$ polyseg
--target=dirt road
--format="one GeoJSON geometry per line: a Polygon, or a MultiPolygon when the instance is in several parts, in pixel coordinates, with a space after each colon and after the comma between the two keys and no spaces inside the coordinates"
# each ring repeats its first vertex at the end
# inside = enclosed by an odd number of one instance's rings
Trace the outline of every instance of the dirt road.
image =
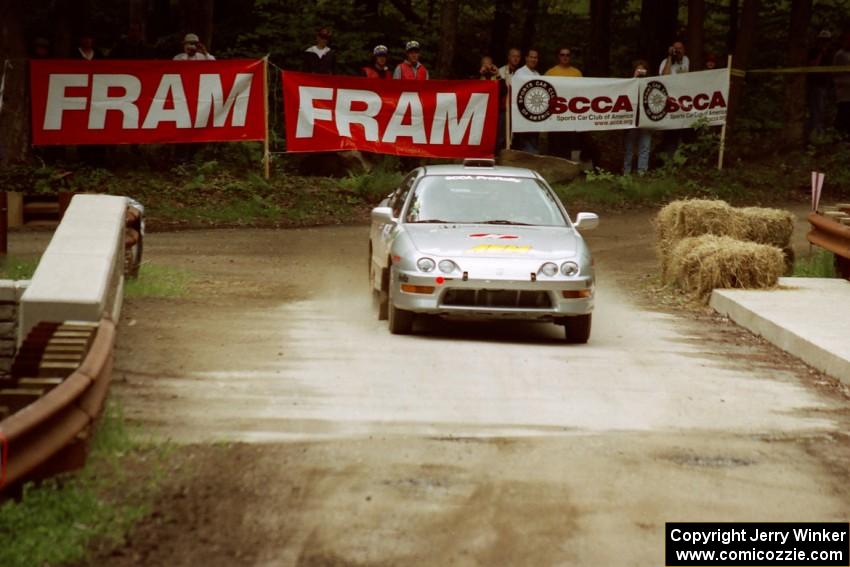
{"type": "Polygon", "coordinates": [[[177,453],[175,470],[154,512],[119,553],[97,558],[98,565],[663,565],[663,522],[725,520],[771,521],[848,520],[847,403],[833,383],[725,322],[649,310],[635,293],[654,266],[646,214],[608,218],[589,239],[601,276],[591,344],[567,347],[555,325],[422,322],[413,337],[391,336],[373,312],[366,281],[366,228],[350,227],[286,231],[244,230],[151,234],[146,249],[150,262],[187,268],[197,275],[190,300],[129,300],[120,332],[115,396],[122,401],[126,415],[153,435],[191,444],[177,453]]]}

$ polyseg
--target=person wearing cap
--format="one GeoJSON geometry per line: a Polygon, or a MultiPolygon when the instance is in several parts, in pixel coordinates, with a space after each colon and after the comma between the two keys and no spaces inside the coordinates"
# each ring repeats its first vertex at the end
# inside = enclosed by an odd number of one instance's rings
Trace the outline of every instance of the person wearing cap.
{"type": "Polygon", "coordinates": [[[305,72],[319,74],[326,74],[331,75],[335,74],[336,63],[334,50],[328,46],[331,38],[331,31],[327,28],[322,28],[318,30],[316,37],[316,44],[306,49],[303,55],[303,62],[302,67],[305,72]]]}
{"type": "Polygon", "coordinates": [[[419,62],[420,48],[419,42],[415,41],[408,41],[406,44],[406,59],[396,67],[393,76],[394,79],[415,80],[429,80],[429,74],[425,66],[419,62]]]}
{"type": "Polygon", "coordinates": [[[387,65],[388,48],[383,45],[378,45],[373,49],[371,65],[363,67],[362,70],[366,78],[379,79],[388,79],[392,78],[392,74],[387,65]]]}
{"type": "MultiPolygon", "coordinates": [[[[831,79],[828,73],[806,73],[806,97],[809,114],[806,124],[807,141],[811,135],[817,136],[822,135],[825,129],[825,116],[827,99],[831,85],[831,79]]],[[[828,29],[822,29],[817,36],[815,45],[808,50],[807,59],[807,66],[816,67],[830,64],[832,57],[831,45],[832,41],[832,34],[828,29]]]]}
{"type": "Polygon", "coordinates": [[[190,61],[215,60],[215,57],[209,53],[196,34],[192,33],[188,33],[184,36],[183,43],[183,52],[174,56],[173,60],[190,61]]]}

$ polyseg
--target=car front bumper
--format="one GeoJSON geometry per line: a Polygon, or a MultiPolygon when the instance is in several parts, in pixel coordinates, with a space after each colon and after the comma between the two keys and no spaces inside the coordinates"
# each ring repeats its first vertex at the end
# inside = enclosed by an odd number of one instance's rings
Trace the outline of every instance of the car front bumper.
{"type": "Polygon", "coordinates": [[[571,278],[539,278],[535,281],[512,279],[469,279],[465,281],[458,277],[444,277],[442,282],[438,284],[438,277],[417,272],[394,271],[390,280],[390,299],[396,308],[419,313],[462,318],[536,320],[555,321],[568,317],[589,314],[594,308],[595,290],[594,279],[591,275],[571,278]],[[406,286],[433,288],[432,293],[414,293],[402,290],[406,286]],[[587,297],[565,297],[564,291],[569,295],[587,294],[587,297]]]}

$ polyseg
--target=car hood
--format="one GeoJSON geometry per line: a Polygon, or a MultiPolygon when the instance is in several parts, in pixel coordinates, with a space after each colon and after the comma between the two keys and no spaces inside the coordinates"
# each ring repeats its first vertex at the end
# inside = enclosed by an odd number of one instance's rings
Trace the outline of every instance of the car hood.
{"type": "Polygon", "coordinates": [[[579,244],[579,236],[569,227],[557,227],[497,225],[405,224],[404,228],[416,249],[421,253],[445,257],[457,257],[470,256],[482,258],[491,257],[503,258],[520,256],[526,258],[566,258],[576,254],[579,244]]]}

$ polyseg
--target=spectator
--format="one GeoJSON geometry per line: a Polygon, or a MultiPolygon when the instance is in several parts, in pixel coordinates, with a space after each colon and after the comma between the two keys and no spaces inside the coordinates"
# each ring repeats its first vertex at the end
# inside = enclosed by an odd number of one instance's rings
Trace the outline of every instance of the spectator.
{"type": "Polygon", "coordinates": [[[685,52],[685,48],[682,42],[678,41],[668,48],[668,56],[660,63],[659,72],[660,75],[667,75],[685,73],[689,71],[689,60],[685,52]]]}
{"type": "MultiPolygon", "coordinates": [[[[513,146],[522,151],[534,154],[539,153],[539,134],[535,132],[529,132],[525,133],[513,134],[513,146]]],[[[536,69],[539,62],[539,53],[537,49],[532,48],[527,51],[525,59],[525,65],[515,72],[515,76],[530,78],[541,75],[536,69]]]]}
{"type": "MultiPolygon", "coordinates": [[[[825,128],[825,114],[827,98],[831,84],[829,75],[825,73],[808,73],[806,77],[807,95],[807,103],[809,114],[806,126],[806,138],[809,139],[813,135],[817,136],[822,134],[825,128]]],[[[832,57],[830,51],[832,36],[829,30],[824,29],[818,34],[815,46],[809,49],[807,57],[807,66],[814,67],[822,66],[831,63],[832,57]]]]}
{"type": "MultiPolygon", "coordinates": [[[[850,73],[835,73],[834,80],[835,86],[837,107],[836,124],[836,129],[845,137],[850,136],[850,73]]],[[[841,47],[834,56],[833,61],[833,65],[838,66],[850,66],[850,30],[845,30],[841,37],[841,47]]]]}
{"type": "Polygon", "coordinates": [[[393,76],[394,79],[415,80],[429,80],[429,74],[425,66],[419,62],[420,50],[420,44],[416,41],[408,41],[405,48],[406,52],[406,59],[396,67],[393,76]]]}
{"type": "Polygon", "coordinates": [[[336,68],[335,53],[329,46],[329,42],[331,38],[331,31],[327,28],[322,28],[317,32],[316,39],[316,44],[306,49],[303,55],[303,63],[302,67],[304,71],[310,73],[334,75],[336,68]]]}
{"type": "Polygon", "coordinates": [[[558,64],[546,71],[545,76],[571,77],[582,77],[582,74],[580,70],[571,65],[571,50],[566,47],[561,47],[558,52],[558,64]]]}
{"type": "Polygon", "coordinates": [[[505,147],[507,134],[506,114],[509,106],[507,97],[508,89],[508,85],[513,75],[519,67],[521,60],[521,51],[516,48],[509,48],[507,55],[507,63],[498,69],[499,89],[500,94],[497,138],[496,143],[496,154],[500,149],[505,147]]]}
{"type": "MultiPolygon", "coordinates": [[[[553,155],[566,158],[571,158],[573,152],[583,139],[582,134],[574,132],[549,132],[549,152],[553,155]]],[[[568,47],[563,47],[558,50],[557,56],[558,58],[558,63],[545,72],[545,76],[568,77],[583,77],[580,70],[571,65],[571,51],[568,47]]]]}
{"type": "Polygon", "coordinates": [[[74,57],[90,61],[96,58],[99,58],[94,47],[95,43],[93,36],[89,33],[85,33],[80,37],[77,50],[78,54],[74,57]]]}
{"type": "MultiPolygon", "coordinates": [[[[668,55],[661,63],[659,67],[659,75],[673,75],[689,72],[689,60],[685,53],[685,45],[681,42],[676,40],[668,50],[668,55]]],[[[678,130],[664,130],[662,135],[661,150],[670,159],[681,144],[683,132],[678,130]]]]}
{"type": "MultiPolygon", "coordinates": [[[[626,129],[625,137],[624,175],[631,174],[633,158],[635,144],[637,144],[637,168],[638,174],[642,175],[648,170],[651,145],[652,130],[639,128],[626,129]]],[[[644,60],[636,60],[633,65],[633,78],[645,77],[648,73],[648,63],[644,60]]],[[[638,127],[640,123],[640,116],[638,116],[638,127]]],[[[638,112],[640,112],[640,105],[638,105],[638,112]]]]}
{"type": "Polygon", "coordinates": [[[499,69],[495,65],[492,57],[486,55],[481,58],[478,77],[481,80],[499,80],[499,69]]]}
{"type": "Polygon", "coordinates": [[[705,62],[705,70],[715,70],[717,67],[717,57],[713,54],[710,53],[706,55],[705,62]]]}
{"type": "Polygon", "coordinates": [[[184,36],[183,43],[183,52],[178,54],[173,57],[173,60],[187,61],[210,60],[215,60],[215,57],[209,53],[196,34],[192,33],[188,33],[184,36]]]}
{"type": "Polygon", "coordinates": [[[539,53],[537,49],[532,48],[527,51],[525,59],[525,65],[517,70],[514,74],[517,76],[539,76],[540,74],[536,69],[539,62],[539,53]]]}
{"type": "Polygon", "coordinates": [[[145,43],[141,26],[137,23],[132,23],[128,29],[127,35],[118,42],[109,54],[110,58],[126,60],[141,59],[148,59],[153,57],[152,49],[145,43]]]}
{"type": "Polygon", "coordinates": [[[379,79],[389,79],[393,77],[387,65],[388,48],[383,45],[377,45],[373,50],[371,65],[363,67],[362,70],[366,78],[379,79]]]}

